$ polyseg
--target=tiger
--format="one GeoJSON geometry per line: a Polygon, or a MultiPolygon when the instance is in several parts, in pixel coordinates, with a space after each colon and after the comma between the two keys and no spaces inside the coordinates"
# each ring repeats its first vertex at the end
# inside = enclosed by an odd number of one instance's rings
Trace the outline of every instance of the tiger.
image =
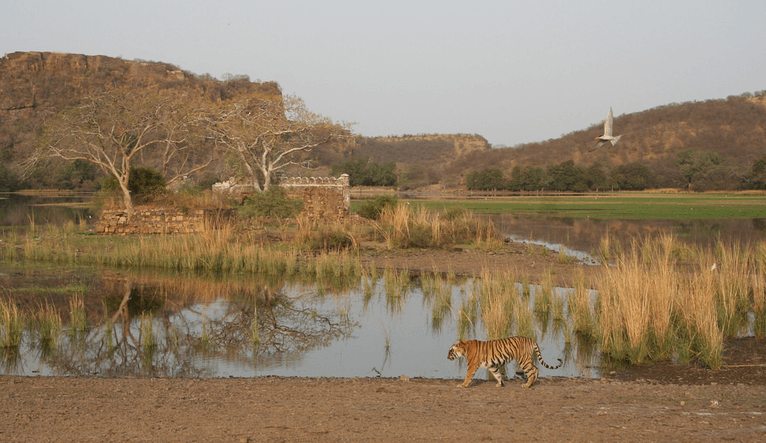
{"type": "Polygon", "coordinates": [[[449,349],[447,359],[452,360],[462,357],[466,358],[468,365],[465,381],[457,386],[465,389],[470,383],[478,367],[487,368],[498,382],[496,387],[504,387],[503,377],[499,369],[508,363],[515,359],[523,369],[528,380],[522,387],[529,388],[537,381],[539,370],[533,363],[536,352],[539,362],[548,369],[558,369],[563,365],[562,360],[558,358],[559,364],[555,366],[550,366],[544,362],[538,345],[532,338],[517,336],[489,341],[472,340],[455,342],[449,349]]]}

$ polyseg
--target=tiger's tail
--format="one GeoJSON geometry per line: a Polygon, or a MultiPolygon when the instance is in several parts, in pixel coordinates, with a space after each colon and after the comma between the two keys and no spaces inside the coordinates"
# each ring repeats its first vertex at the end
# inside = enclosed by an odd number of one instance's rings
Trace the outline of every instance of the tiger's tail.
{"type": "Polygon", "coordinates": [[[560,368],[563,364],[562,360],[558,359],[559,364],[555,366],[550,366],[543,360],[541,352],[539,347],[536,342],[535,344],[534,342],[534,348],[536,352],[538,359],[539,362],[545,367],[549,369],[556,369],[560,368]]]}

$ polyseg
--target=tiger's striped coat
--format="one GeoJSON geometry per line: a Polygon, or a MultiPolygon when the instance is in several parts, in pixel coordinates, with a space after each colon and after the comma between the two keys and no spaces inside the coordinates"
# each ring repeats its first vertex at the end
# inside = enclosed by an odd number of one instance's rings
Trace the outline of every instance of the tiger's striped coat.
{"type": "Polygon", "coordinates": [[[555,366],[550,366],[543,361],[539,347],[535,341],[526,337],[518,336],[489,341],[470,340],[466,341],[458,341],[449,348],[447,359],[452,360],[465,356],[468,366],[464,382],[457,387],[467,387],[479,367],[488,369],[498,382],[496,386],[500,387],[504,385],[502,373],[498,369],[515,359],[523,369],[528,379],[527,383],[523,386],[528,388],[537,381],[539,370],[533,363],[536,352],[539,362],[548,369],[556,369],[562,366],[562,361],[558,358],[559,364],[555,366]]]}

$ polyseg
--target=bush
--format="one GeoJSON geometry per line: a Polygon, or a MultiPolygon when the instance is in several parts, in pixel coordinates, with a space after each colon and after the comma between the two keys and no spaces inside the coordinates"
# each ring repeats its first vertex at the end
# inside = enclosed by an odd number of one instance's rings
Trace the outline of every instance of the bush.
{"type": "MultiPolygon", "coordinates": [[[[165,191],[166,181],[162,174],[152,168],[138,167],[136,168],[131,168],[128,187],[133,198],[138,202],[143,201],[164,193],[165,191]]],[[[116,177],[112,176],[108,176],[101,182],[101,189],[107,192],[116,193],[120,191],[119,184],[116,177]]]]}
{"type": "Polygon", "coordinates": [[[353,237],[347,232],[339,230],[321,230],[313,234],[309,241],[308,247],[312,250],[336,251],[352,249],[354,248],[355,244],[353,237]]]}
{"type": "Polygon", "coordinates": [[[0,192],[11,192],[17,190],[19,186],[19,182],[15,174],[4,165],[0,162],[0,192]]]}
{"type": "Polygon", "coordinates": [[[279,218],[288,218],[293,217],[299,213],[302,209],[303,203],[301,199],[292,199],[288,198],[285,190],[279,187],[273,187],[268,190],[245,199],[239,213],[246,216],[253,216],[279,218]]]}
{"type": "Polygon", "coordinates": [[[363,217],[373,220],[379,220],[380,216],[384,209],[389,208],[395,208],[399,200],[394,196],[385,196],[379,196],[374,199],[366,201],[359,209],[358,214],[363,217]]]}
{"type": "Polygon", "coordinates": [[[396,163],[392,162],[381,164],[373,162],[368,158],[361,158],[354,160],[350,160],[343,163],[331,165],[331,174],[334,176],[344,173],[349,174],[350,186],[396,186],[397,182],[397,177],[395,173],[396,163]]]}

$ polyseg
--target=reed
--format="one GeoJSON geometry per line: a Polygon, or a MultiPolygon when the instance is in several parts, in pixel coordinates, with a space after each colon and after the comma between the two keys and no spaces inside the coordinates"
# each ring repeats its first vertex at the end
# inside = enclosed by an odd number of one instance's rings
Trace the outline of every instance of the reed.
{"type": "Polygon", "coordinates": [[[558,293],[554,293],[552,305],[552,313],[553,317],[554,325],[566,322],[566,315],[565,311],[566,307],[566,298],[558,293]]]}
{"type": "Polygon", "coordinates": [[[515,335],[528,337],[536,339],[536,333],[533,318],[534,318],[532,309],[529,303],[522,302],[517,304],[516,308],[514,311],[515,335]]]}
{"type": "Polygon", "coordinates": [[[432,305],[432,327],[436,332],[441,331],[444,321],[448,318],[452,311],[452,286],[437,278],[435,289],[432,295],[431,301],[432,305]]]}
{"type": "Polygon", "coordinates": [[[510,274],[494,275],[485,270],[482,274],[479,291],[479,302],[481,310],[481,316],[486,330],[487,340],[492,340],[507,337],[512,329],[513,314],[519,299],[514,276],[510,274]]]}
{"type": "Polygon", "coordinates": [[[70,299],[69,305],[70,307],[70,326],[69,333],[72,338],[82,337],[86,333],[88,328],[84,300],[82,294],[75,294],[70,299]]]}
{"type": "Polygon", "coordinates": [[[26,320],[14,302],[10,299],[0,299],[0,348],[11,348],[15,349],[19,347],[24,330],[26,326],[26,320]]]}
{"type": "Polygon", "coordinates": [[[650,310],[648,289],[645,284],[647,280],[646,270],[641,261],[641,257],[636,254],[631,254],[618,260],[616,267],[606,269],[604,279],[597,284],[599,291],[598,299],[600,316],[599,320],[602,352],[619,361],[627,358],[633,364],[642,362],[649,352],[648,345],[649,324],[651,315],[650,310]]]}
{"type": "Polygon", "coordinates": [[[414,208],[405,202],[394,206],[385,207],[381,214],[380,220],[376,227],[377,238],[382,239],[388,249],[420,247],[424,248],[428,247],[439,248],[449,244],[472,244],[476,247],[496,249],[502,247],[503,243],[491,221],[476,217],[470,211],[448,211],[443,214],[420,207],[414,208]]]}
{"type": "Polygon", "coordinates": [[[574,258],[566,254],[566,250],[564,246],[563,245],[559,248],[557,260],[559,264],[570,264],[574,262],[574,258]]]}
{"type": "Polygon", "coordinates": [[[714,275],[710,272],[685,277],[681,285],[675,311],[679,318],[677,333],[681,344],[688,348],[677,351],[682,358],[694,358],[714,369],[721,367],[723,341],[724,335],[718,324],[715,299],[714,275]]]}
{"type": "Polygon", "coordinates": [[[58,309],[52,304],[46,301],[44,305],[40,305],[35,316],[35,322],[38,333],[41,346],[50,348],[56,346],[62,331],[63,323],[58,309]]]}
{"type": "Polygon", "coordinates": [[[586,282],[585,277],[581,270],[575,276],[573,290],[568,293],[568,311],[573,320],[574,331],[579,334],[589,337],[597,337],[596,320],[591,301],[591,291],[586,282]]]}
{"type": "Polygon", "coordinates": [[[408,270],[396,270],[386,266],[383,275],[384,290],[386,295],[386,303],[387,307],[391,313],[399,314],[401,313],[405,303],[410,281],[410,275],[408,270]]]}
{"type": "Polygon", "coordinates": [[[735,245],[719,246],[716,251],[698,250],[691,254],[684,248],[680,247],[672,236],[663,236],[633,243],[630,249],[615,255],[615,266],[604,267],[595,284],[599,288],[598,303],[598,332],[602,352],[608,359],[638,363],[645,359],[658,360],[666,359],[674,353],[681,359],[696,359],[714,368],[720,367],[723,339],[728,334],[735,334],[742,329],[742,319],[749,308],[747,301],[749,268],[746,258],[751,252],[735,245]],[[715,267],[710,266],[716,259],[722,264],[715,267]],[[732,270],[722,272],[723,263],[732,270]],[[684,258],[684,264],[679,262],[679,256],[684,258]],[[689,263],[688,258],[693,258],[696,262],[689,263]]]}
{"type": "Polygon", "coordinates": [[[547,318],[549,315],[553,306],[553,286],[552,271],[549,269],[544,275],[538,290],[535,291],[534,300],[534,311],[536,315],[542,318],[547,318]]]}
{"type": "Polygon", "coordinates": [[[148,312],[141,313],[140,324],[140,337],[139,339],[144,355],[148,357],[152,355],[157,345],[157,342],[153,330],[153,324],[154,318],[152,314],[148,312]]]}
{"type": "Polygon", "coordinates": [[[387,355],[390,351],[391,344],[390,341],[390,335],[388,330],[382,320],[381,319],[381,324],[384,334],[384,341],[385,339],[384,346],[387,355]]]}
{"type": "Polygon", "coordinates": [[[714,257],[704,253],[700,253],[700,259],[705,261],[704,267],[700,264],[700,272],[712,272],[715,277],[714,281],[718,319],[719,324],[725,336],[734,336],[747,327],[747,313],[752,308],[750,300],[750,275],[757,273],[756,263],[749,258],[755,255],[752,246],[742,246],[739,242],[726,245],[719,242],[716,248],[714,257]],[[709,269],[707,265],[714,258],[718,259],[711,262],[716,264],[714,270],[712,264],[709,269]]]}
{"type": "Polygon", "coordinates": [[[465,340],[469,335],[473,335],[475,333],[477,324],[480,304],[476,285],[474,284],[469,287],[467,295],[463,298],[458,315],[458,336],[459,340],[465,340]]]}

